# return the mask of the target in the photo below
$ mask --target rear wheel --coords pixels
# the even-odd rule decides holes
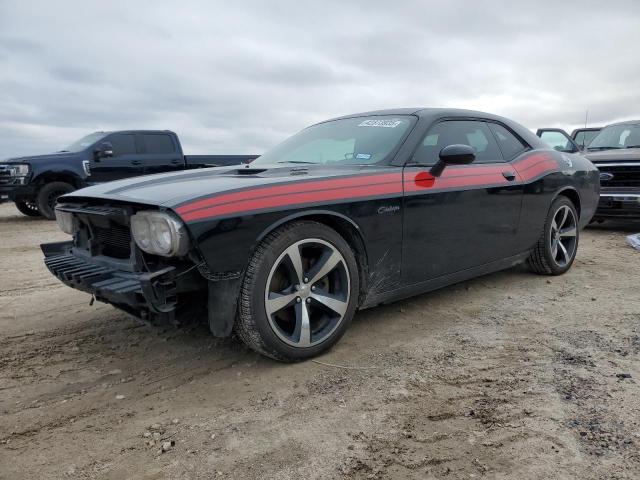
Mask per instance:
[[[274,359],[285,361],[302,360],[316,355],[329,348],[339,340],[346,330],[356,310],[359,288],[358,270],[353,252],[348,244],[337,232],[326,226],[315,222],[301,221],[287,225],[268,235],[255,251],[248,266],[242,286],[236,331],[241,339],[251,348]]]
[[[51,220],[55,219],[55,205],[57,200],[60,196],[75,190],[73,186],[65,182],[53,181],[55,182],[48,183],[42,186],[36,197],[36,203],[38,211],[47,219]]]
[[[15,204],[16,208],[23,214],[30,217],[37,217],[41,216],[35,203],[26,201],[22,202],[16,201]]]
[[[578,216],[574,204],[567,198],[561,195],[551,205],[543,231],[533,251],[528,259],[528,263],[531,269],[536,273],[550,275],[559,275],[565,273],[571,266],[575,258],[579,241]]]

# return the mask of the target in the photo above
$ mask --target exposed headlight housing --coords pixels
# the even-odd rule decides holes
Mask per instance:
[[[11,176],[16,177],[24,177],[29,175],[30,171],[30,166],[27,164],[9,164],[8,169]]]
[[[169,257],[174,256],[181,256],[187,253],[189,246],[189,241],[187,231],[183,223],[172,215],[168,213],[156,211],[141,211],[131,217],[131,231],[134,239],[139,248],[147,253]]]
[[[56,221],[60,229],[65,233],[72,235],[76,232],[76,224],[74,215],[72,213],[56,209],[55,208],[55,213]]]

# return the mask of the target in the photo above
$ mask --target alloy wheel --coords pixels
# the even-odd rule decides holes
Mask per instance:
[[[350,296],[350,281],[348,268],[344,258],[335,246],[324,240],[314,238],[299,241],[288,247],[278,258],[270,270],[265,289],[265,309],[270,326],[276,335],[284,342],[294,347],[307,348],[318,344],[329,338],[343,321],[348,308]]]
[[[558,266],[563,267],[570,263],[574,256],[577,244],[577,224],[575,215],[572,209],[566,205],[562,205],[556,212],[551,223],[550,238],[550,243],[551,255],[554,261]]]

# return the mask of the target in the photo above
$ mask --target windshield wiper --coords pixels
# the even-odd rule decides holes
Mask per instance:
[[[598,146],[594,147],[587,147],[588,150],[601,150],[616,149],[620,149],[623,147],[615,146]]]
[[[279,164],[283,163],[302,164],[316,164],[315,162],[303,161],[277,161],[279,162],[275,162]]]
[[[629,145],[624,148],[630,149],[633,148],[640,148],[640,145]]]

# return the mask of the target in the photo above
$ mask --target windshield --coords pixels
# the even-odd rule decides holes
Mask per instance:
[[[253,162],[252,166],[278,163],[336,165],[368,165],[387,162],[415,121],[415,116],[370,116],[336,120],[319,124],[306,128],[268,151]]]
[[[588,150],[620,149],[625,148],[640,148],[640,124],[621,124],[619,125],[612,125],[604,128],[591,142],[588,146]]]
[[[103,132],[96,132],[83,137],[59,152],[67,152],[74,153],[79,152],[83,150],[92,145],[107,135],[107,133]]]

